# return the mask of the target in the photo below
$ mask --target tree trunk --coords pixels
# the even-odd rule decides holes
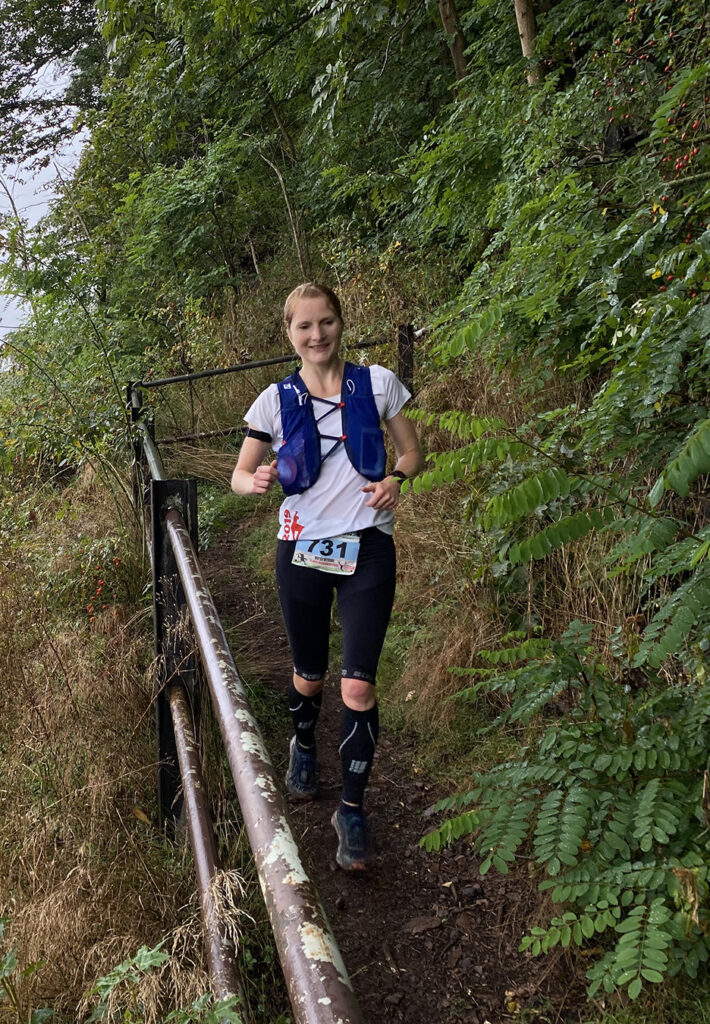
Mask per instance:
[[[292,163],[296,164],[297,160],[295,145],[291,135],[286,127],[274,98],[266,83],[264,83],[265,95],[283,138],[287,153]]]
[[[262,280],[256,252],[253,240],[250,233],[248,236],[248,241],[251,255],[255,272],[258,279],[260,282]]]
[[[533,59],[535,55],[535,42],[537,31],[534,8],[531,0],[514,0],[516,18],[523,56],[528,59]],[[539,63],[530,67],[527,74],[527,81],[530,86],[541,84],[543,77]]]
[[[312,280],[313,272],[307,241],[302,229],[298,215],[291,205],[284,178],[279,168],[261,152],[259,152],[260,157],[275,173],[279,181],[284,199],[301,272],[304,280],[308,281]]]
[[[464,78],[468,73],[466,58],[464,54],[465,42],[458,26],[457,13],[454,0],[437,0],[443,26],[449,40],[449,47],[454,67],[457,82]]]

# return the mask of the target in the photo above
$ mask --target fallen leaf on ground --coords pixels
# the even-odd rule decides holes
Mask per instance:
[[[402,927],[402,931],[415,935],[437,928],[442,924],[442,920],[437,917],[417,917],[412,919]]]

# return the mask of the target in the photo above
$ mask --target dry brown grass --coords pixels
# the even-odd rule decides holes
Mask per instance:
[[[164,460],[169,464],[171,473],[178,477],[192,477],[202,480],[210,480],[220,484],[228,489],[237,458],[237,450],[225,451],[225,444],[219,449],[194,444],[183,443],[169,446],[167,457],[164,452]]]
[[[397,513],[398,607],[410,625],[414,625],[403,670],[389,695],[400,704],[410,727],[447,728],[457,715],[457,705],[445,699],[462,687],[461,679],[449,671],[450,667],[484,665],[477,653],[498,646],[507,629],[511,611],[516,614],[525,630],[540,629],[545,636],[558,638],[572,619],[594,624],[600,651],[612,661],[607,639],[614,629],[634,631],[633,613],[638,601],[638,576],[616,576],[606,560],[616,538],[594,533],[540,561],[521,567],[519,584],[504,596],[487,568],[486,540],[467,520],[465,504],[475,492],[475,481],[468,480],[425,494],[404,496]],[[516,398],[515,380],[499,373],[495,380],[482,362],[465,374],[461,371],[435,376],[417,393],[416,404],[431,411],[462,410],[477,416],[502,418],[514,428],[528,417],[531,409]],[[426,452],[446,451],[463,443],[445,431],[428,427],[419,429]],[[557,386],[537,400],[561,405],[576,401],[574,389]]]
[[[414,627],[403,672],[390,688],[389,696],[401,704],[410,726],[446,727],[456,714],[456,707],[445,699],[460,688],[460,680],[449,671],[450,666],[472,664],[479,650],[494,646],[502,634],[502,624],[483,588],[466,582],[465,566],[471,563],[455,497],[444,491],[438,493],[405,496],[398,509],[396,534],[399,587],[396,601],[400,614]]]
[[[165,937],[170,960],[145,982],[144,1021],[158,1021],[165,1010],[189,1003],[205,989],[199,925],[196,921],[191,858],[166,844],[160,832],[144,820],[154,812],[155,764],[150,666],[152,642],[145,616],[112,604],[89,619],[83,608],[74,608],[61,587],[62,605],[56,605],[56,593],[36,583],[53,579],[53,569],[83,577],[70,555],[83,535],[99,540],[115,527],[115,505],[101,484],[89,474],[66,492],[39,492],[34,529],[18,546],[4,548],[0,573],[0,671],[6,683],[0,691],[0,748],[3,752],[3,778],[0,787],[0,913],[9,916],[8,938],[18,947],[20,966],[42,963],[35,973],[15,979],[23,1008],[50,1004],[66,1020],[83,1020],[92,1001],[86,994],[97,978],[144,945],[153,946]],[[127,536],[121,572],[141,572],[136,536]],[[140,593],[140,576],[125,585]]]

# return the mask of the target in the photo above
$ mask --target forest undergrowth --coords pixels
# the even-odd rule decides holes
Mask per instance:
[[[393,339],[398,323],[417,326],[415,419],[427,452],[427,468],[406,489],[400,520],[400,596],[385,664],[392,721],[418,736],[451,790],[425,842],[431,850],[462,842],[487,872],[523,872],[539,889],[538,911],[518,937],[529,957],[568,956],[584,978],[593,1013],[672,1019],[671,998],[705,973],[710,951],[710,845],[709,836],[710,466],[710,33],[704,0],[560,0],[556,2],[365,0],[164,1],[88,0],[29,6],[5,0],[0,160],[47,161],[43,148],[83,129],[88,140],[74,173],[60,176],[52,209],[35,228],[13,207],[2,220],[2,288],[25,301],[26,321],[4,337],[0,379],[3,578],[1,647],[10,685],[0,698],[11,841],[2,847],[10,885],[3,942],[17,940],[23,965],[35,957],[44,912],[76,889],[78,911],[69,922],[96,938],[75,964],[69,942],[20,986],[56,993],[62,976],[75,1000],[88,979],[150,939],[129,912],[132,899],[108,900],[117,938],[99,936],[83,881],[106,859],[122,894],[134,842],[155,939],[174,934],[181,916],[163,893],[165,864],[176,856],[135,811],[147,812],[151,772],[145,559],[128,506],[125,383],[284,354],[282,299],[299,279],[317,277],[338,288],[347,314],[345,351],[358,360],[357,339]],[[278,374],[256,370],[143,393],[160,438],[235,428],[256,393]],[[204,481],[203,540],[228,520],[235,437],[164,444],[172,467]],[[134,733],[101,736],[119,771],[99,770],[88,716],[97,704],[126,706]],[[27,82],[39,85],[48,60],[65,62],[66,94],[28,98]],[[201,983],[166,960],[155,969],[189,1001]],[[87,807],[95,808],[75,873],[68,853]],[[393,365],[393,347],[383,343],[366,356]],[[185,872],[180,905],[191,905]]]
[[[148,1024],[169,1019],[177,1024],[212,1020],[202,948],[199,907],[189,846],[171,841],[156,823],[156,785],[151,610],[147,556],[132,508],[88,466],[80,473],[40,481],[18,470],[10,499],[3,500],[0,572],[0,669],[5,682],[0,699],[0,748],[2,755],[0,874],[0,975],[3,1019],[17,1021],[141,1020]],[[227,870],[219,878],[220,902],[241,954],[251,1010],[270,1022],[279,1019],[280,981],[264,971],[274,959],[264,912],[231,789],[224,790],[224,764],[211,759],[211,788],[223,816],[217,819]],[[240,941],[248,918],[247,939]]]

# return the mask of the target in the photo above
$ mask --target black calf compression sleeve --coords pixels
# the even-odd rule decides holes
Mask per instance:
[[[342,798],[344,804],[353,804],[361,810],[375,751],[379,728],[378,708],[376,704],[368,711],[356,711],[344,705],[341,715],[341,737],[340,752],[343,787]]]
[[[312,752],[315,745],[315,729],[322,703],[322,691],[311,697],[306,696],[298,692],[292,680],[289,691],[289,709],[291,713],[298,746],[302,749]]]

